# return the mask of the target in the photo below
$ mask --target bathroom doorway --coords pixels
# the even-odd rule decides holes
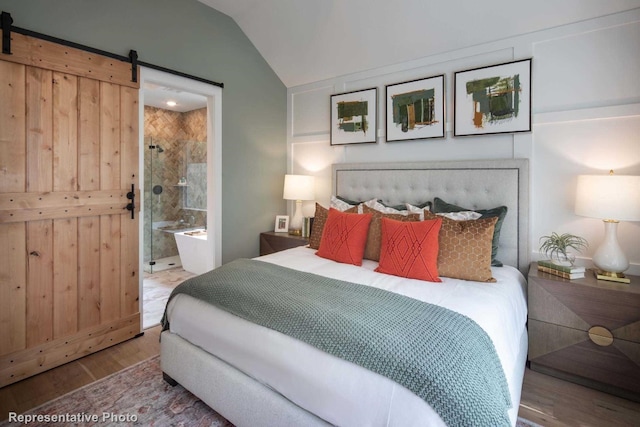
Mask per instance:
[[[143,233],[144,238],[143,263],[144,271],[151,274],[184,265],[177,246],[177,235],[181,233],[206,230],[207,197],[206,156],[206,100],[202,99],[203,107],[197,107],[193,110],[177,109],[183,103],[175,101],[176,105],[173,110],[158,107],[149,104],[145,105],[144,172],[144,215],[145,223]],[[172,100],[180,98],[174,94],[166,93]],[[153,88],[157,92],[165,88]]]
[[[142,276],[141,295],[142,328],[146,329],[159,323],[170,292],[182,281],[220,265],[220,188],[221,88],[183,77],[142,67],[141,72],[140,109],[141,171],[145,171],[142,181],[140,255]]]

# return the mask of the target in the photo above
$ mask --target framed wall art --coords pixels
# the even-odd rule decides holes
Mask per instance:
[[[387,142],[396,141],[435,138],[445,138],[444,75],[430,77],[386,86],[386,138]]]
[[[463,71],[455,72],[454,87],[454,136],[463,136],[504,133],[527,132],[531,131],[531,59],[517,61]]]
[[[360,143],[375,143],[377,130],[377,88],[363,90],[331,95],[331,124],[330,141],[331,145],[357,144]]]

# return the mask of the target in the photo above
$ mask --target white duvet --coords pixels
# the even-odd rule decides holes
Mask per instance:
[[[428,404],[405,388],[382,376],[323,352],[307,344],[290,338],[278,332],[251,323],[186,295],[180,294],[170,302],[168,313],[171,332],[202,348],[276,391],[301,407],[332,424],[342,426],[444,426],[443,422]],[[316,256],[313,249],[299,247],[258,258],[261,260],[299,270],[384,289],[445,307],[470,317],[488,333],[500,358],[511,391],[512,407],[508,414],[514,426],[516,421],[527,350],[527,336],[525,326],[527,311],[525,279],[516,268],[506,266],[491,269],[498,283],[482,283],[444,278],[442,284],[402,278],[374,272],[377,262],[365,260],[362,267],[338,263]]]

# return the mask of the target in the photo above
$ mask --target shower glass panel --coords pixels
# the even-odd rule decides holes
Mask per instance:
[[[188,185],[183,195],[183,201],[184,211],[194,223],[196,227],[202,228],[206,228],[207,194],[207,151],[206,142],[194,140],[185,140],[180,142],[184,148],[185,164],[184,171]]]
[[[168,141],[147,136],[145,140],[144,169],[145,190],[144,199],[145,206],[144,255],[144,268],[146,272],[151,273],[180,265],[178,254],[173,232],[177,230],[179,221],[177,221],[182,205],[182,192],[177,186],[181,172],[182,156],[175,152],[175,142]]]
[[[145,223],[143,264],[146,273],[152,273],[181,265],[174,234],[177,232],[199,230],[206,228],[207,200],[207,181],[206,144],[197,140],[167,139],[145,136],[144,169],[144,219]]]

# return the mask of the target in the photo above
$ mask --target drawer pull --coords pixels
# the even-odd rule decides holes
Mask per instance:
[[[591,341],[597,345],[605,347],[610,345],[614,342],[613,334],[607,328],[600,326],[594,326],[589,329],[588,334]]]

